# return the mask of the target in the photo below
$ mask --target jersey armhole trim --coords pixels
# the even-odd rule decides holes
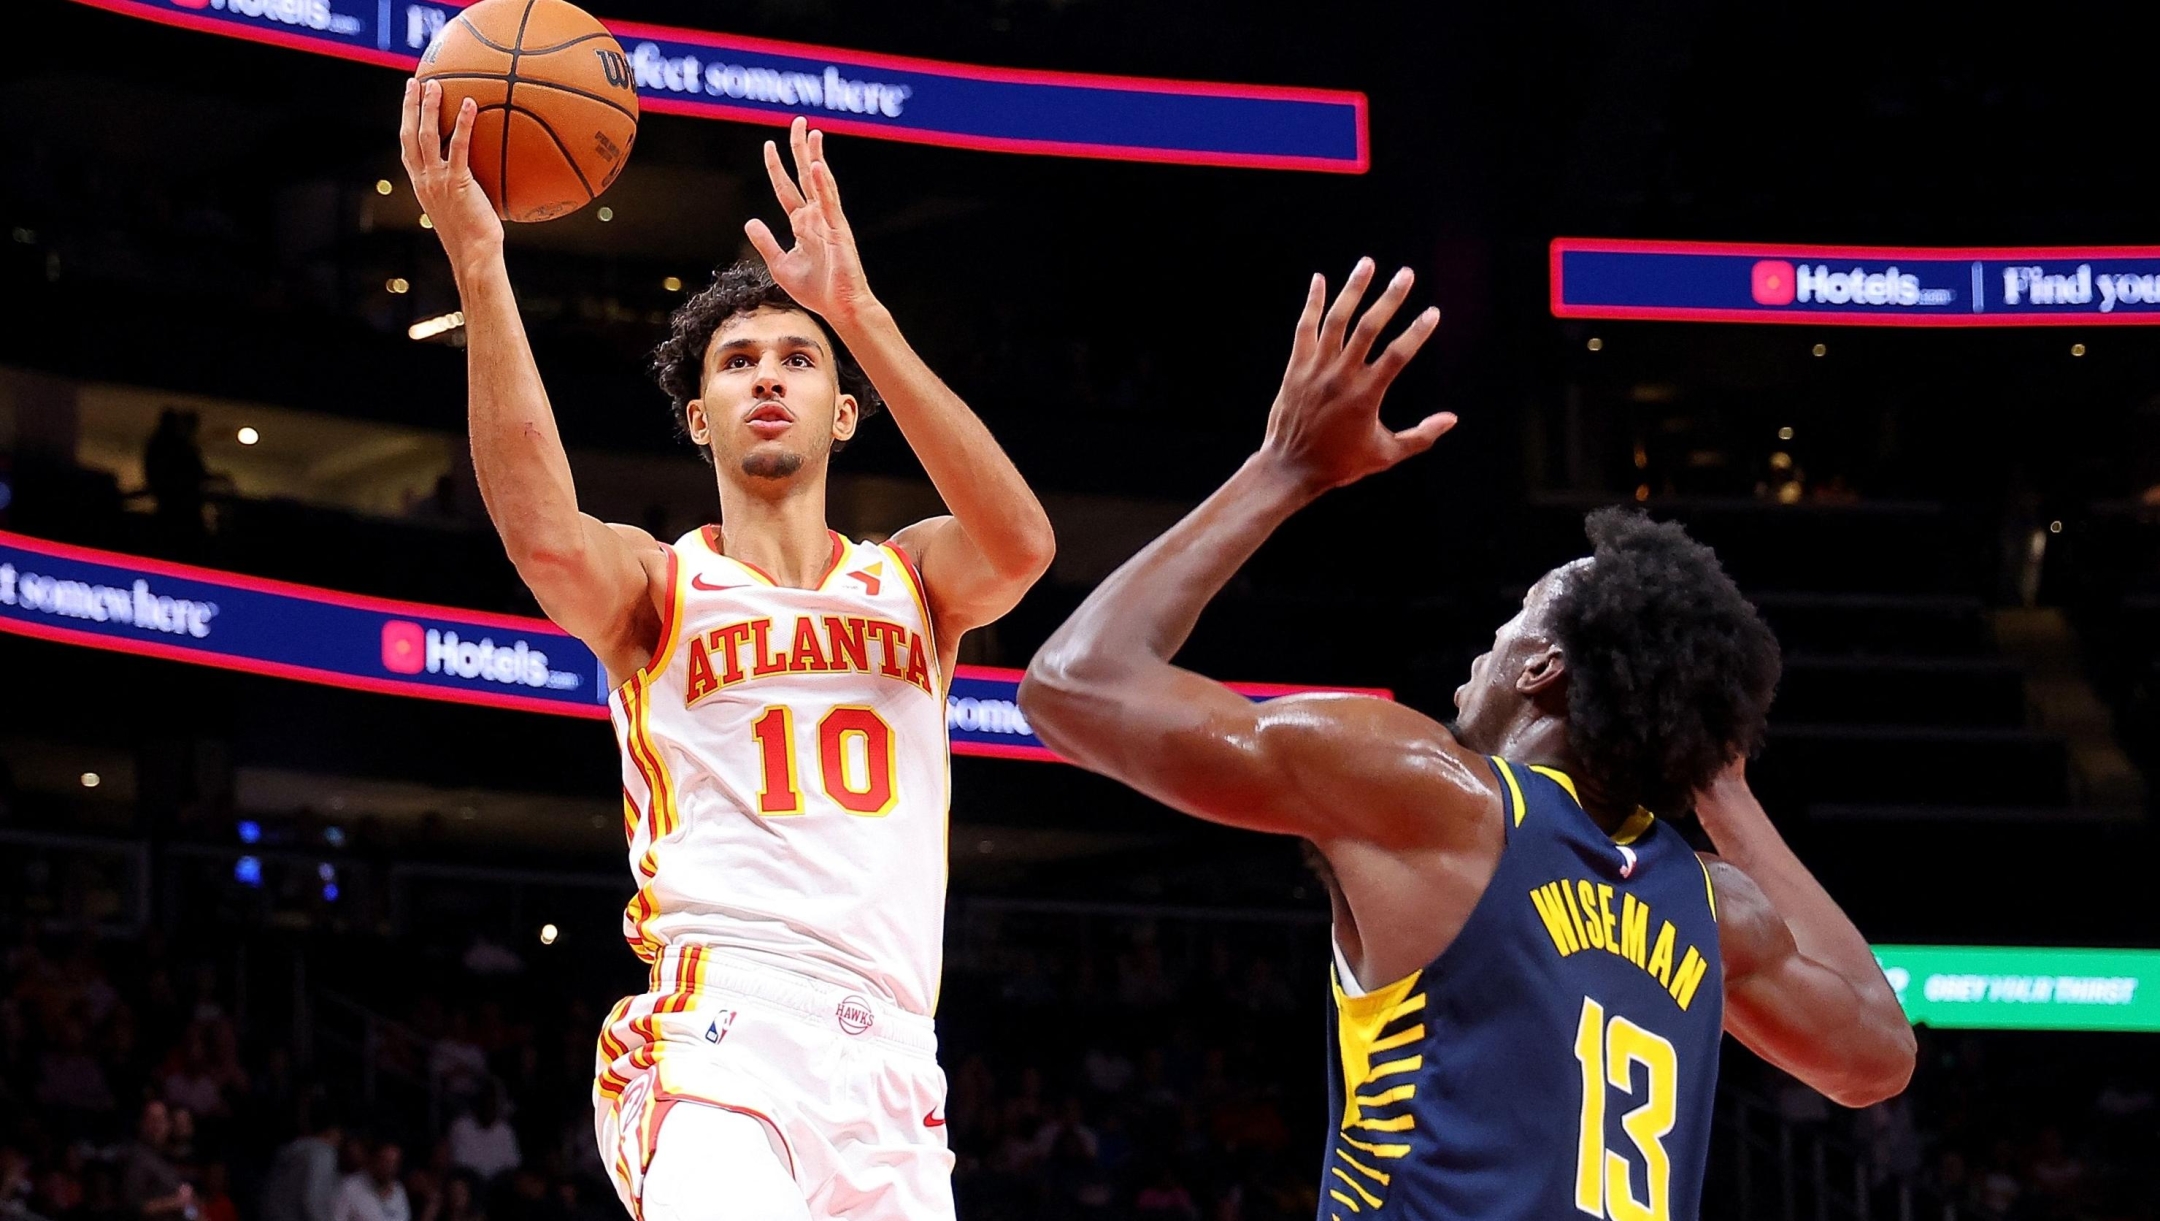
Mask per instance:
[[[943,673],[936,621],[927,603],[927,591],[919,572],[908,553],[898,543],[888,540],[879,545],[889,551],[897,561],[922,618],[932,661],[937,667],[938,688],[941,696],[948,686],[948,676]]]
[[[1497,756],[1492,756],[1492,761],[1504,782],[1509,794],[1511,826],[1519,827],[1525,819],[1527,812],[1526,800],[1520,784],[1507,761]]]
[[[1702,871],[1709,908],[1710,915],[1714,922],[1718,920],[1717,905],[1713,882],[1706,863],[1700,855],[1691,853],[1694,857]]]
[[[681,625],[684,618],[683,607],[686,592],[681,574],[683,559],[675,547],[662,543],[667,556],[668,570],[663,592],[659,637],[650,660],[616,686],[617,692],[633,683],[646,684],[655,676],[665,671],[677,647]]]

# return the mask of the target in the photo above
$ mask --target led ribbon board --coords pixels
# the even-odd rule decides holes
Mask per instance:
[[[800,113],[825,131],[978,150],[1204,165],[1362,173],[1368,166],[1366,97],[1356,92],[1192,82],[975,66],[617,21],[604,22],[623,46],[644,110],[782,125]],[[76,0],[83,4],[160,23],[412,71],[434,34],[466,5],[456,0]]]
[[[1912,248],[1826,247],[1560,238],[1550,248],[1551,310],[1555,317],[1576,318],[1896,326],[2160,325],[2160,247],[2026,248]]]
[[[2160,949],[2116,949],[1881,945],[1873,949],[1911,1022],[1941,1028],[2127,1031],[2160,1032]]]
[[[369,597],[67,545],[0,531],[0,633],[371,692],[595,719],[608,718],[606,675],[596,657],[580,642],[543,620]],[[953,753],[1038,760],[1058,759],[1034,735],[1016,705],[1020,671],[965,665],[957,667],[946,702]],[[1340,689],[1233,683],[1250,698]],[[1388,691],[1363,689],[1360,693],[1389,698]]]

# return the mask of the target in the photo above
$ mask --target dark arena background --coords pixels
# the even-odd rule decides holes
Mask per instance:
[[[1060,538],[1055,567],[1012,616],[967,638],[956,688],[946,979],[938,1018],[962,1218],[1311,1218],[1326,1117],[1327,898],[1290,841],[1210,828],[1044,755],[1012,705],[1014,673],[1100,579],[1214,488],[1257,443],[1308,276],[1407,263],[1445,322],[1389,399],[1399,425],[1446,406],[1463,422],[1436,450],[1293,519],[1208,611],[1182,662],[1244,683],[1376,688],[1437,717],[1533,578],[1581,550],[1587,509],[1634,502],[1709,541],[1779,635],[1786,667],[1754,783],[1781,829],[1869,938],[1920,1029],[1920,1068],[1902,1097],[1848,1112],[1735,1048],[1723,1060],[1706,1217],[2152,1221],[2160,1190],[2160,921],[2153,912],[2160,685],[2160,192],[2134,18],[2085,8],[1998,19],[1967,6],[988,0],[588,0],[602,21],[784,43],[866,81],[910,58],[968,67],[979,92],[951,101],[918,79],[898,120],[853,112],[828,141],[873,282],[925,357],[981,414],[1044,500]],[[294,1186],[310,1152],[354,1174],[396,1157],[414,1221],[592,1221],[621,1215],[591,1139],[592,1041],[610,1005],[646,978],[620,934],[626,871],[617,764],[590,656],[542,622],[487,521],[467,455],[461,319],[447,264],[398,163],[396,108],[413,55],[455,5],[368,0],[14,0],[0,110],[0,1216],[36,1221],[170,1218],[158,1187],[185,1180],[202,1221],[348,1221]],[[779,220],[757,158],[789,107],[683,97],[682,48],[648,54],[636,158],[597,205],[510,234],[509,262],[588,511],[672,538],[713,515],[712,474],[672,438],[667,402],[642,371],[670,310],[746,247],[744,219]],[[872,538],[936,510],[936,497],[890,420],[876,420],[834,465],[833,525]],[[1140,89],[1138,111],[1035,110],[1028,69],[1113,75]],[[1207,116],[1150,111],[1148,80],[1234,83]]]

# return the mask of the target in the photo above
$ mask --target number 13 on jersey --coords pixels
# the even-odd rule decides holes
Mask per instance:
[[[884,817],[892,811],[898,796],[894,765],[894,729],[876,710],[856,704],[832,707],[817,723],[817,769],[823,793],[845,812],[864,817]],[[765,709],[753,723],[752,732],[761,762],[762,782],[758,805],[759,812],[770,817],[805,814],[803,794],[798,776],[793,708],[776,704]]]
[[[1582,1096],[1575,1201],[1580,1212],[1609,1221],[1667,1221],[1670,1215],[1670,1160],[1662,1141],[1675,1128],[1676,1058],[1673,1043],[1616,1014],[1608,1022],[1602,1004],[1585,996],[1573,1051],[1581,1066]],[[1605,1145],[1608,1090],[1634,1095],[1634,1065],[1647,1069],[1643,1103],[1622,1115],[1621,1125],[1638,1152],[1645,1169],[1647,1199],[1637,1199],[1632,1191],[1630,1159]]]

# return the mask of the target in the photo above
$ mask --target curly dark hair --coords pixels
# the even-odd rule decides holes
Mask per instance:
[[[1636,511],[1614,507],[1595,511],[1585,520],[1594,558],[1565,582],[1549,607],[1549,625],[1567,657],[1568,745],[1613,802],[1673,814],[1692,808],[1694,794],[1737,756],[1756,754],[1764,740],[1768,710],[1781,674],[1781,653],[1774,635],[1723,569],[1712,549],[1690,538],[1680,525],[1653,521]]]
[[[746,259],[717,269],[712,284],[691,297],[670,316],[670,335],[654,351],[650,367],[655,380],[671,400],[675,433],[686,442],[689,438],[685,408],[702,393],[705,358],[714,334],[728,322],[766,308],[792,310],[811,316],[832,348],[840,391],[856,397],[860,419],[866,420],[882,408],[883,402],[848,352],[823,322],[776,284],[762,260]],[[710,450],[698,445],[700,456],[711,462]],[[847,442],[836,440],[832,449],[837,453]]]

